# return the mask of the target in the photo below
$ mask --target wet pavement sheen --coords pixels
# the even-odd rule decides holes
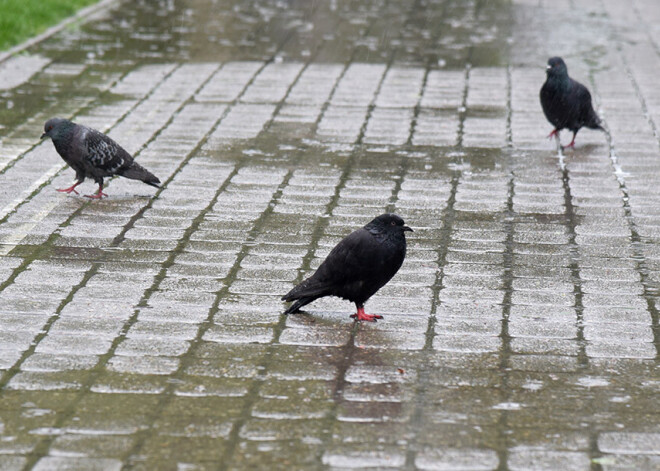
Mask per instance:
[[[119,2],[0,64],[0,393],[0,470],[240,469],[607,470],[660,469],[660,334],[658,296],[660,281],[659,137],[660,7],[655,0],[570,0],[272,1],[172,0]],[[384,211],[397,211],[415,231],[408,238],[408,256],[397,276],[367,303],[367,311],[385,315],[378,323],[353,324],[351,303],[334,298],[315,301],[304,314],[285,316],[279,297],[314,269],[342,237]],[[49,142],[38,142],[44,121],[56,114],[106,131],[163,181],[161,191],[122,178],[109,181],[108,198],[97,202],[54,192],[74,179]],[[581,130],[575,150],[559,155],[545,137],[551,130],[537,102],[546,59],[562,54],[573,77],[588,85],[610,134]]]

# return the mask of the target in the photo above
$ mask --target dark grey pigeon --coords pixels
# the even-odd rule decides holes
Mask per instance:
[[[355,303],[357,308],[357,314],[350,316],[358,320],[375,321],[383,316],[366,314],[364,310],[364,303],[393,277],[402,265],[406,252],[406,244],[405,231],[413,231],[404,222],[402,218],[395,214],[384,214],[377,217],[362,228],[355,231],[339,242],[312,276],[306,279],[281,298],[286,302],[295,301],[284,313],[288,314],[298,312],[300,308],[319,298],[326,296],[337,296]]]
[[[593,108],[590,92],[585,86],[569,77],[566,65],[561,57],[554,57],[549,59],[546,70],[547,78],[540,91],[540,99],[544,114],[548,120],[555,128],[548,137],[552,139],[553,135],[559,145],[559,131],[566,128],[573,132],[572,142],[566,147],[574,147],[576,135],[581,128],[585,126],[591,129],[599,129],[604,131],[600,119]]]
[[[69,188],[57,189],[57,191],[78,194],[75,188],[83,182],[85,178],[92,178],[100,186],[96,194],[84,196],[95,199],[99,199],[106,195],[103,191],[103,178],[118,175],[131,179],[139,180],[159,189],[160,180],[150,172],[134,161],[133,157],[110,137],[94,129],[60,118],[52,118],[45,123],[44,130],[41,139],[50,137],[58,153],[76,173],[76,183]]]

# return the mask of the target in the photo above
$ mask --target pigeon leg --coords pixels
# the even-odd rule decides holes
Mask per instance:
[[[97,193],[96,193],[92,195],[85,195],[85,197],[92,199],[102,199],[103,195],[107,197],[108,195],[102,192],[103,186],[104,185],[100,184]]]
[[[82,183],[82,182],[79,181],[75,183],[75,184],[68,188],[58,189],[55,190],[59,192],[64,192],[68,194],[69,194],[72,192],[76,194],[76,195],[80,194],[75,190],[76,187]]]
[[[562,149],[567,149],[570,147],[571,149],[575,149],[575,136],[577,135],[577,131],[576,130],[573,134],[573,139],[572,139],[570,144],[566,146],[563,146]]]
[[[559,129],[555,129],[546,137],[549,139],[554,138],[552,137],[558,138],[559,134]]]
[[[364,308],[365,307],[358,307],[357,309],[357,313],[350,316],[351,318],[355,318],[358,321],[369,321],[374,322],[378,319],[383,319],[383,316],[377,315],[373,315],[365,313]]]
[[[572,148],[574,149],[576,134],[577,134],[577,130],[573,135],[572,141],[566,146],[563,148]]]

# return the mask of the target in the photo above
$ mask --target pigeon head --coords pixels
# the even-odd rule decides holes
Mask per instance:
[[[404,235],[402,234],[407,231],[414,232],[410,227],[406,226],[404,220],[399,216],[393,213],[386,213],[377,217],[364,227],[372,233],[381,233],[386,232],[392,234],[397,234]]]
[[[63,135],[63,134],[74,126],[74,123],[68,120],[61,118],[51,118],[45,123],[44,128],[44,133],[41,135],[41,139],[48,137],[55,140]]]
[[[548,60],[546,71],[547,75],[553,77],[568,77],[567,67],[565,63],[561,57],[553,57]]]

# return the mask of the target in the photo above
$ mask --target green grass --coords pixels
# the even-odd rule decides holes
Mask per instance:
[[[44,31],[67,17],[73,15],[78,9],[95,3],[99,0],[0,0],[0,50],[5,50],[28,39]]]

